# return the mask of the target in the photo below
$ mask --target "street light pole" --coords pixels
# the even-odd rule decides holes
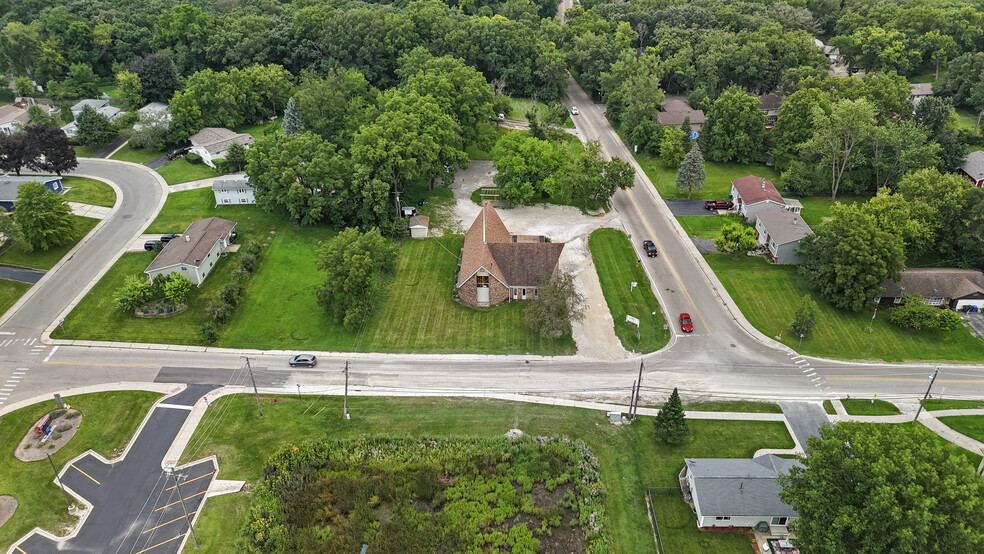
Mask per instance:
[[[70,513],[72,502],[71,498],[66,491],[62,482],[54,465],[50,454],[47,454],[47,457],[57,480],[65,496],[68,503],[69,514]]]
[[[938,365],[935,369],[934,373],[929,379],[929,384],[926,392],[923,399],[920,403],[919,408],[912,422],[915,423],[917,419],[923,408],[923,405],[930,393],[931,388],[935,380],[939,373]]]

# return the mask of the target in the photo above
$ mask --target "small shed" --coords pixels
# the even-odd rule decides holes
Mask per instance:
[[[409,229],[411,238],[427,238],[429,229],[429,218],[426,216],[414,215],[409,220]]]

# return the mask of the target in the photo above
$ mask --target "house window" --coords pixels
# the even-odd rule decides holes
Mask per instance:
[[[476,286],[485,288],[489,287],[489,276],[485,275],[476,276]]]
[[[938,306],[943,304],[943,297],[930,297],[926,298],[925,303],[928,305],[934,306]]]
[[[181,269],[181,271],[187,271],[187,267],[186,266],[182,266]]]
[[[786,525],[788,517],[773,517],[771,521],[772,525]]]
[[[895,297],[894,296],[893,303],[897,305],[902,303],[903,297],[899,296]]]
[[[229,204],[230,202],[230,200],[228,199],[223,199],[223,203],[225,204]]]
[[[731,517],[729,516],[717,516],[716,515],[715,520],[720,521],[727,521],[731,520]]]
[[[240,203],[247,203],[247,199],[245,198],[241,198],[240,201]]]
[[[240,189],[237,191],[241,194],[246,194],[246,189]]]

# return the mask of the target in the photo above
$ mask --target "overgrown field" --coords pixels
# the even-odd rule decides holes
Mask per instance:
[[[262,482],[256,487],[242,538],[248,548],[264,552],[351,552],[365,544],[373,552],[477,552],[486,551],[533,552],[605,552],[610,550],[597,458],[582,441],[541,437],[451,439],[412,439],[375,436],[342,441],[322,440],[284,446],[267,461]]]

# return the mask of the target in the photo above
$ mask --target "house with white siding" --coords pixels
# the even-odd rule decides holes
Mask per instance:
[[[777,208],[797,213],[801,211],[802,205],[799,201],[784,199],[770,180],[752,175],[732,180],[731,199],[734,203],[734,210],[751,222],[755,222],[759,213]]]
[[[255,204],[254,189],[250,186],[248,176],[242,173],[219,176],[213,180],[212,188],[215,199],[216,206],[223,205]]]
[[[812,234],[812,230],[802,219],[801,215],[787,210],[773,209],[758,213],[756,224],[759,244],[766,246],[769,256],[777,264],[788,264],[801,263],[804,259],[796,253],[802,239]]]
[[[151,281],[159,276],[175,273],[181,273],[197,286],[201,285],[216,263],[236,237],[235,222],[219,218],[214,217],[193,222],[182,235],[169,241],[145,270]]]

